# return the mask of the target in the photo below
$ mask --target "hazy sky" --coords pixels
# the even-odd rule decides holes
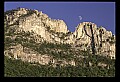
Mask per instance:
[[[47,14],[50,18],[55,19],[60,19],[64,20],[67,25],[69,30],[73,32],[75,29],[75,28],[79,23],[84,22],[92,22],[96,24],[98,25],[96,26],[102,26],[106,28],[108,30],[112,31],[113,34],[115,34],[115,25],[116,27],[115,22],[115,2],[5,2],[4,5],[4,9],[5,11],[8,10],[14,9],[18,7],[28,8],[32,9],[36,9],[43,12],[43,13]],[[81,21],[80,19],[81,17]]]

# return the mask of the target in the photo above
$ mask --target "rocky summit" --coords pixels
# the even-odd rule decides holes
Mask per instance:
[[[88,58],[90,54],[94,56],[98,56],[113,59],[115,59],[115,35],[113,35],[111,31],[107,31],[104,27],[101,26],[99,27],[95,24],[91,22],[83,22],[77,25],[76,29],[74,32],[70,32],[64,20],[50,18],[49,16],[41,11],[28,9],[24,8],[18,8],[16,9],[15,9],[4,12],[4,30],[5,40],[4,45],[5,43],[4,55],[10,58],[16,59],[20,59],[20,60],[34,63],[38,63],[42,65],[48,65],[48,64],[54,67],[55,67],[59,64],[61,66],[71,65],[74,66],[78,65],[76,58],[79,60],[86,58]],[[100,62],[99,61],[98,66],[102,66],[104,64],[106,67],[106,64]],[[94,64],[90,61],[87,63],[91,66]],[[83,53],[87,53],[85,52],[90,53],[87,55],[80,55]],[[86,65],[82,64],[80,64],[84,66]]]

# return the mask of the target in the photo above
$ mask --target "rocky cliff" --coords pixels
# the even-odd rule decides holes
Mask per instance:
[[[9,56],[9,52],[10,53],[14,54],[9,57],[13,57],[17,59],[18,57],[25,61],[27,60],[33,62],[38,62],[44,65],[44,64],[48,64],[51,60],[53,63],[53,58],[55,62],[56,60],[52,56],[46,55],[41,55],[40,53],[33,51],[34,53],[30,55],[31,54],[26,54],[26,53],[23,47],[27,44],[32,42],[35,44],[39,45],[45,42],[50,43],[56,44],[56,45],[60,44],[61,45],[66,44],[71,45],[71,49],[75,50],[76,52],[80,50],[85,51],[87,51],[95,55],[99,55],[107,57],[110,57],[111,59],[115,59],[115,35],[113,35],[111,31],[107,31],[103,26],[99,27],[95,24],[90,22],[84,22],[77,25],[75,32],[70,32],[67,27],[66,23],[62,20],[57,19],[52,19],[41,11],[28,9],[24,8],[18,8],[13,10],[7,11],[4,14],[4,22],[5,36],[6,40],[5,45],[7,45],[7,46],[4,51],[5,55]],[[75,65],[75,61],[73,60],[67,62],[72,62],[70,63],[65,63],[68,64]],[[35,50],[37,49],[33,49],[31,50],[26,50],[29,51]],[[66,60],[62,60],[62,62],[66,62]],[[7,44],[9,40],[11,43]],[[13,43],[14,42],[19,42],[17,43]],[[34,45],[32,44],[32,46],[36,46]],[[56,53],[60,53],[62,52],[58,52]],[[12,47],[11,46],[12,43]]]
[[[83,46],[84,51],[85,50],[89,50],[93,52],[93,47],[94,49],[94,54],[100,54],[104,56],[109,56],[115,58],[115,35],[113,35],[111,31],[107,31],[104,27],[100,26],[102,27],[97,27],[97,25],[93,23],[89,22],[82,22],[84,23],[80,23],[77,27],[75,33],[74,31],[74,35],[76,38],[75,45],[77,46],[81,46],[80,48],[82,49]]]

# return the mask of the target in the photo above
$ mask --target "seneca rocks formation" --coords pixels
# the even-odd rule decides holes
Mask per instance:
[[[96,55],[98,54],[104,56],[112,58],[110,59],[115,59],[115,35],[113,35],[111,31],[107,31],[104,27],[101,26],[99,27],[95,24],[91,22],[83,22],[77,25],[75,32],[70,32],[66,24],[63,20],[55,19],[50,18],[47,14],[45,14],[41,11],[28,9],[24,8],[17,8],[17,9],[6,11],[4,14],[4,24],[5,29],[8,29],[4,32],[8,33],[11,32],[11,31],[15,33],[26,32],[34,33],[34,35],[36,43],[40,43],[45,41],[50,43],[65,44],[70,44],[76,51],[79,50],[89,51],[94,54]],[[34,61],[40,60],[44,62],[44,63],[41,64],[47,64],[50,60],[52,58],[47,55],[44,55],[42,56],[37,53],[33,53],[31,56],[29,54],[25,55],[24,50],[21,45],[17,45],[19,46],[13,46],[13,50],[11,51],[14,55],[14,59],[18,55],[25,56],[33,57],[32,55],[36,55],[33,59],[36,57],[36,58]],[[22,57],[23,60],[30,61],[29,59],[24,59],[27,57]],[[3,52],[6,53],[11,52],[6,50]],[[72,63],[70,64],[74,65],[74,63],[75,62],[71,61]],[[13,36],[12,39],[16,37],[14,36]],[[36,37],[39,36],[41,37]],[[5,37],[7,37],[6,35]],[[16,55],[14,54],[18,54]],[[56,61],[55,59],[54,61]],[[66,62],[65,60],[64,62]]]

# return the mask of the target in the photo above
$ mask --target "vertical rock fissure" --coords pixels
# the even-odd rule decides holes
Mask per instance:
[[[92,36],[91,39],[92,39],[91,41],[92,45],[91,43],[92,49],[92,53],[95,54],[95,47],[94,36],[92,27],[92,23],[90,26]]]
[[[98,31],[100,32],[100,39],[101,39],[100,43],[100,47],[102,47],[102,30]]]
[[[88,35],[86,29],[85,30],[86,25],[84,25],[84,29],[85,33],[88,37],[92,37]]]
[[[91,44],[92,50],[92,54],[95,54],[95,47],[94,36],[92,26],[92,24],[88,25],[90,26],[90,28],[92,36],[88,35],[86,30],[85,27],[87,25],[84,25],[84,30],[86,35],[91,38]]]

